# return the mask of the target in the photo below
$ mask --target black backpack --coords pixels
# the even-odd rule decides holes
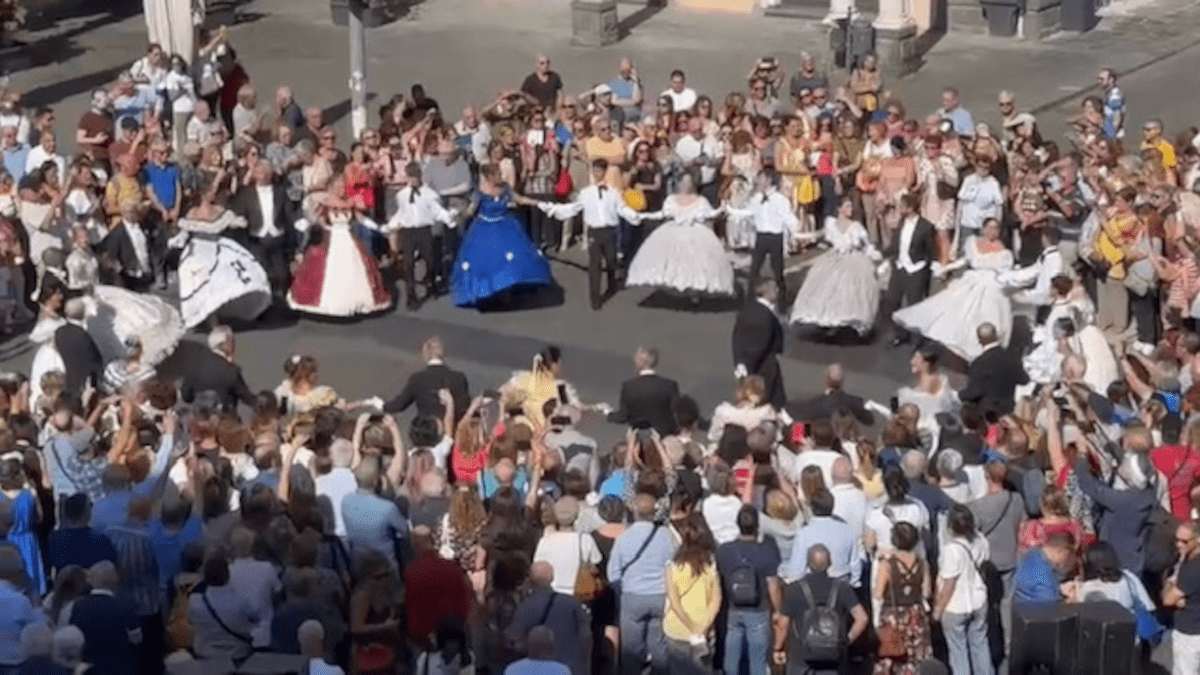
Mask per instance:
[[[800,580],[799,585],[806,602],[806,608],[801,620],[802,630],[798,630],[794,621],[793,628],[801,645],[805,661],[812,663],[833,663],[841,661],[846,652],[848,641],[844,618],[837,604],[838,584],[834,583],[826,601],[821,604],[816,603],[808,583]]]
[[[744,555],[739,555],[739,563],[732,571],[729,576],[730,596],[730,602],[733,607],[757,608],[761,600],[760,584],[757,572]]]

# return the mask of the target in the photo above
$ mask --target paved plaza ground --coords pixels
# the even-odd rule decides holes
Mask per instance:
[[[239,335],[240,361],[253,388],[273,387],[282,377],[281,364],[290,352],[308,353],[320,359],[323,380],[349,398],[394,392],[417,365],[416,346],[429,334],[445,337],[453,364],[465,368],[476,390],[505,380],[512,369],[525,367],[541,344],[552,341],[565,349],[568,378],[577,384],[585,400],[614,402],[621,381],[632,374],[631,354],[638,345],[657,346],[663,355],[660,371],[675,378],[708,409],[731,394],[732,370],[729,341],[735,304],[679,310],[668,307],[669,300],[641,289],[622,292],[599,313],[589,310],[580,253],[553,267],[566,301],[556,306],[488,314],[454,308],[445,298],[414,313],[399,310],[359,322],[335,323],[302,320],[264,326]],[[599,50],[571,47],[569,0],[424,0],[396,23],[369,31],[370,87],[381,99],[420,81],[451,118],[465,103],[487,103],[501,87],[517,85],[531,69],[536,52],[548,53],[572,93],[612,77],[620,57],[632,56],[649,91],[661,90],[673,68],[685,68],[692,86],[717,98],[742,87],[750,63],[771,53],[793,70],[800,50],[823,51],[824,31],[818,26],[794,20],[664,9],[633,27],[622,43]],[[1020,107],[1037,111],[1049,137],[1061,136],[1063,111],[1094,83],[1097,69],[1106,64],[1119,71],[1130,103],[1130,130],[1149,117],[1161,117],[1173,132],[1200,119],[1200,103],[1191,90],[1200,61],[1200,4],[1187,0],[1118,0],[1096,31],[1086,35],[1060,35],[1039,43],[950,34],[936,43],[918,74],[889,85],[916,115],[935,108],[941,87],[955,84],[979,119],[996,123],[995,95],[1001,88],[1015,91]],[[348,139],[346,30],[332,27],[324,0],[256,0],[243,6],[244,20],[229,33],[265,103],[278,83],[290,83],[302,105],[324,105]],[[64,19],[51,31],[33,35],[35,67],[11,75],[30,105],[54,104],[67,149],[73,151],[73,129],[91,89],[110,81],[144,50],[145,26],[139,13],[117,20],[105,15]],[[822,366],[837,359],[847,365],[850,389],[884,402],[907,377],[908,353],[873,345],[837,346],[791,340],[784,363],[785,378],[793,398],[816,393]],[[0,357],[6,367],[26,367],[33,354],[23,337],[8,340]],[[616,430],[597,425],[596,430],[609,438]]]

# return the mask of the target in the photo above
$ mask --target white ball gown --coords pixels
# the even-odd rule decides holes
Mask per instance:
[[[384,285],[377,264],[351,230],[352,220],[349,212],[341,209],[329,212],[329,225],[322,228],[324,239],[306,250],[288,294],[288,304],[297,311],[324,316],[341,317],[370,314],[387,309],[391,304],[391,297]]]
[[[1023,359],[1023,364],[1033,384],[1046,384],[1057,381],[1061,373],[1061,366],[1065,356],[1060,350],[1055,328],[1060,319],[1069,318],[1075,327],[1075,334],[1067,340],[1067,347],[1073,353],[1083,357],[1086,365],[1082,381],[1095,392],[1105,392],[1110,384],[1122,378],[1118,360],[1102,330],[1094,324],[1094,308],[1086,297],[1067,300],[1060,300],[1052,305],[1044,323],[1035,328],[1033,338],[1035,346]]]
[[[708,223],[720,213],[703,197],[696,195],[693,202],[685,205],[676,194],[665,199],[661,215],[666,221],[652,232],[641,245],[629,266],[626,281],[627,286],[648,286],[719,295],[735,295],[734,270],[722,243]]]
[[[132,292],[120,287],[97,285],[83,299],[87,306],[86,329],[93,339],[106,363],[126,357],[125,339],[135,336],[141,340],[143,354],[141,363],[147,368],[153,368],[172,354],[186,331],[183,320],[178,310],[157,296]],[[41,376],[54,371],[65,371],[64,364],[54,345],[55,331],[66,323],[64,318],[41,316],[29,336],[31,342],[40,345],[35,353],[30,372],[32,401],[41,395]]]
[[[930,340],[938,342],[968,362],[974,360],[983,350],[976,336],[977,329],[983,322],[991,323],[996,329],[1002,345],[1007,346],[1011,334],[1012,314],[1011,303],[997,277],[999,273],[1012,268],[1014,261],[1011,251],[1006,249],[989,253],[981,253],[978,249],[978,239],[972,239],[965,247],[965,263],[968,269],[943,290],[919,303],[897,310],[892,317],[895,323]]]
[[[867,232],[861,223],[853,220],[843,226],[836,217],[825,219],[823,237],[833,247],[815,260],[794,300],[789,319],[789,323],[826,328],[850,327],[863,336],[873,328],[879,304],[879,285],[876,275],[876,263],[882,257],[870,242]]]
[[[256,258],[240,244],[221,234],[227,230],[246,228],[246,220],[226,209],[214,221],[183,217],[179,221],[180,232],[171,240],[171,246],[182,249],[178,270],[180,309],[185,324],[189,329],[201,324],[211,316],[242,321],[254,321],[270,306],[272,301],[271,289],[266,272]]]

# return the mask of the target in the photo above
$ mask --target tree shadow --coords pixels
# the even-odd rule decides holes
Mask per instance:
[[[323,112],[325,123],[331,125],[335,124],[351,113],[351,100],[348,98],[342,100],[335,104],[324,109]],[[378,99],[376,94],[372,92],[368,92],[366,97],[368,108],[368,118],[373,117],[369,106]]]
[[[142,3],[137,0],[109,0],[100,4],[92,0],[61,0],[55,3],[46,3],[47,7],[36,9],[28,14],[25,28],[30,31],[46,30],[61,22],[84,17],[94,17],[80,27],[69,31],[72,35],[126,19],[142,12]]]
[[[84,75],[34,88],[25,93],[23,98],[26,106],[32,109],[57,103],[69,97],[90,91],[113,82],[120,73],[126,69],[128,65],[121,65]]]
[[[621,39],[627,38],[634,29],[651,18],[662,10],[666,5],[665,1],[651,0],[633,13],[620,20],[618,24],[618,34]]]

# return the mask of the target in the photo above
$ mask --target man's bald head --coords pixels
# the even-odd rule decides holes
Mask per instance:
[[[831,475],[832,481],[835,485],[844,484],[851,484],[853,471],[850,461],[845,457],[838,457],[834,462],[831,468]]]
[[[120,582],[117,569],[111,561],[101,561],[90,568],[88,572],[88,582],[93,588],[111,591],[117,590]]]
[[[549,587],[553,583],[554,577],[554,567],[548,562],[544,561],[534,562],[531,568],[530,577],[532,583],[538,586]]]
[[[833,363],[828,366],[825,373],[825,385],[827,389],[834,390],[841,390],[844,380],[844,372],[840,363]]]
[[[807,556],[807,566],[810,572],[819,573],[823,573],[827,571],[831,565],[831,557],[828,548],[822,544],[815,544],[809,548]]]

